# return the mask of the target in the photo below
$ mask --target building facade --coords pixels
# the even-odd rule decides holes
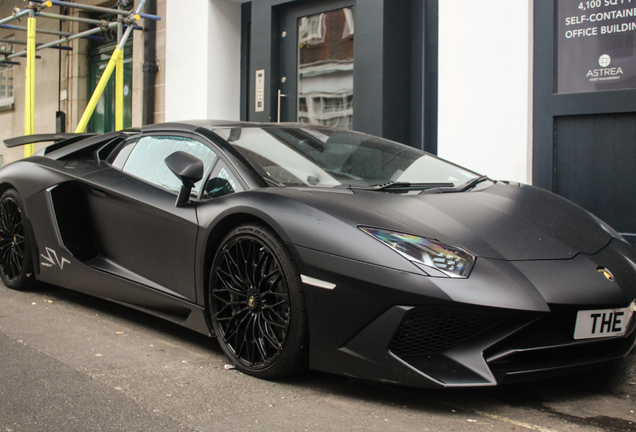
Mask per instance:
[[[94,38],[75,39],[60,45],[65,49],[49,48],[37,51],[35,70],[35,133],[49,133],[59,131],[73,132],[117,43],[116,29],[96,33]],[[134,31],[124,49],[124,123],[126,127],[139,126],[143,123],[144,107],[144,76],[148,74],[147,68],[154,72],[153,86],[154,106],[151,122],[164,121],[163,97],[165,49],[165,19],[155,23],[152,37],[155,48],[154,62],[147,63],[144,58],[144,46],[149,38],[147,29]],[[0,139],[24,135],[26,57],[13,57],[9,65],[0,54]],[[36,16],[37,44],[47,43],[94,28],[95,24],[41,16]],[[13,20],[0,29],[0,53],[12,54],[26,50],[27,29],[27,17]],[[114,85],[109,83],[88,126],[87,131],[100,132],[114,130]],[[55,5],[39,11],[45,14],[74,18],[84,18],[106,23],[114,20],[115,15]],[[20,0],[1,0],[0,5],[0,19],[13,16],[16,9],[24,8],[27,4]],[[20,148],[8,149],[3,146],[0,150],[3,165],[24,157],[24,150]],[[78,4],[116,9],[118,1],[80,0]],[[165,16],[165,0],[151,0],[145,3],[152,5],[158,16]],[[132,1],[123,3],[125,8],[129,10],[137,6]],[[141,20],[138,25],[147,26],[149,20]]]
[[[249,2],[234,2],[227,0],[189,0],[188,4],[201,13],[193,17],[183,3],[167,1],[166,118],[171,120],[205,117],[276,122],[280,105],[281,120],[294,121],[304,118],[303,85],[318,95],[322,89],[312,88],[311,82],[319,79],[317,68],[334,84],[347,72],[353,82],[348,84],[350,103],[344,98],[340,106],[350,110],[353,128],[391,138],[434,152],[490,176],[532,183],[533,1],[413,0],[399,3],[386,0],[344,1],[322,0],[316,1],[256,0]],[[317,50],[319,36],[307,34],[307,24],[329,37],[329,14],[341,9],[341,20],[352,7],[352,28],[344,31],[344,24],[338,29],[344,41],[352,46],[353,57],[346,62],[339,59],[331,73],[325,72],[324,62],[307,71],[307,53]],[[256,71],[264,74],[263,106],[256,109]],[[192,23],[188,34],[178,31],[184,20]],[[189,70],[187,80],[180,79],[183,70]],[[283,95],[278,103],[278,89]]]
[[[157,14],[162,17],[154,33],[154,63],[148,60],[147,32],[135,31],[129,55],[129,124],[135,127],[150,122],[205,118],[258,121],[308,121],[347,127],[387,137],[434,153],[494,178],[531,183],[559,193],[592,211],[633,240],[636,229],[635,213],[636,123],[636,6],[627,0],[578,1],[572,0],[411,0],[400,2],[385,0],[156,0]],[[110,45],[108,41],[74,41],[71,51],[44,50],[38,62],[36,92],[36,133],[54,131],[63,115],[66,131],[74,130]],[[13,66],[13,108],[0,108],[0,139],[23,134],[23,65]],[[153,116],[144,115],[144,96],[152,85],[154,98]],[[91,127],[107,129],[110,121],[105,108]],[[20,157],[20,150],[1,150],[5,163]],[[2,0],[0,10],[3,16],[11,15],[12,0]],[[113,6],[117,1],[77,0],[77,3]],[[144,83],[144,73],[157,66],[153,84]],[[17,37],[18,33],[0,28],[0,37]],[[38,25],[58,28],[59,22],[38,20]],[[76,23],[64,23],[61,28],[77,32]]]

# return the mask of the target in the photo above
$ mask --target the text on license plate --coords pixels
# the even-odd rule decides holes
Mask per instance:
[[[620,309],[588,310],[578,311],[574,335],[574,339],[585,339],[618,336],[624,335],[632,314],[632,309],[628,307]]]

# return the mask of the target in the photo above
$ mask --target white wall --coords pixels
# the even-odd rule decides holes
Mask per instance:
[[[166,6],[166,85],[165,94],[166,100],[165,117],[166,121],[209,118],[213,119],[238,120],[240,113],[240,69],[241,7],[239,3],[228,0],[170,0]]]
[[[532,179],[532,45],[532,0],[444,0],[439,2],[439,80],[438,155],[496,179],[505,179],[531,183]]]

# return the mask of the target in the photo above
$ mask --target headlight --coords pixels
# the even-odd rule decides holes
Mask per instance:
[[[367,227],[360,227],[360,229],[385,244],[411,261],[440,271],[446,275],[453,278],[467,278],[471,272],[475,259],[473,255],[459,247],[446,244],[433,240],[417,236],[375,228]]]

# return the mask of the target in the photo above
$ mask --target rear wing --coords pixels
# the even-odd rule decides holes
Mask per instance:
[[[63,146],[76,142],[82,139],[96,135],[92,133],[54,133],[50,134],[41,134],[29,135],[6,139],[4,141],[4,145],[9,148],[11,148],[28,144],[44,142],[51,142],[58,143],[64,141]]]

